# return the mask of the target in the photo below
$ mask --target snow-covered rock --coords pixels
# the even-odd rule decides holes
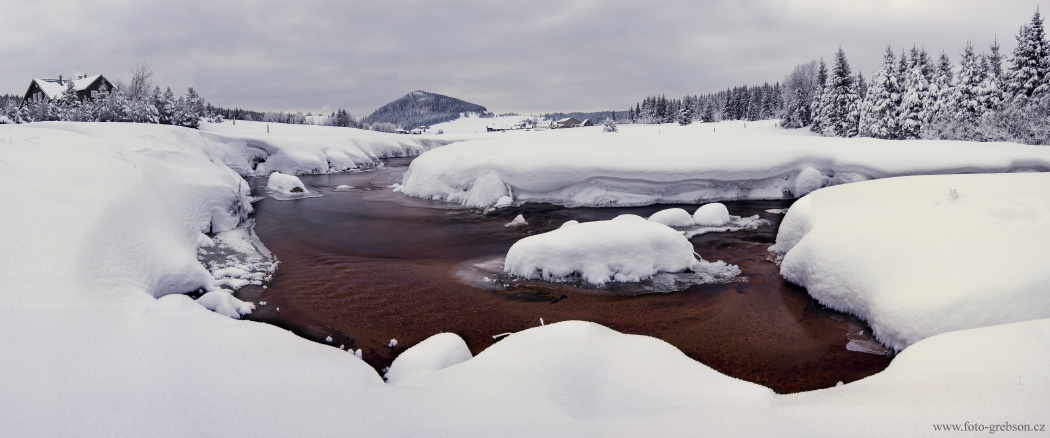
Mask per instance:
[[[529,223],[524,219],[523,215],[519,214],[510,222],[504,225],[506,227],[518,227],[527,225]]]
[[[949,331],[1050,317],[1050,269],[1045,269],[1050,250],[1050,173],[1020,173],[1016,174],[918,176],[865,182],[821,189],[795,202],[783,220],[773,252],[782,257],[781,273],[788,280],[806,287],[810,294],[829,307],[859,316],[870,324],[878,341],[899,350],[925,338]]]
[[[634,215],[622,215],[611,220],[582,223],[521,239],[509,249],[505,262],[504,272],[520,277],[544,279],[550,281],[565,281],[577,277],[587,282],[600,285],[610,281],[623,282],[635,282],[650,278],[658,272],[678,272],[699,268],[699,263],[694,256],[692,244],[680,233],[665,225],[650,221]]]
[[[388,383],[401,385],[409,383],[414,380],[418,380],[450,366],[458,364],[471,359],[473,356],[463,339],[453,333],[440,333],[430,337],[400,354],[391,365],[385,376]]]
[[[702,206],[697,209],[692,216],[692,219],[695,224],[701,226],[722,226],[730,222],[731,218],[725,205],[721,203],[710,203]]]
[[[288,175],[278,172],[274,172],[269,177],[267,185],[267,188],[276,192],[285,194],[302,193],[309,193],[300,179],[293,175]]]
[[[689,227],[694,225],[693,217],[686,211],[680,208],[671,208],[656,212],[649,217],[648,220],[672,227]]]

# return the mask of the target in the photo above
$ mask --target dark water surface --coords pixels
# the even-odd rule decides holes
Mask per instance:
[[[300,177],[309,188],[325,196],[284,202],[268,198],[255,203],[256,233],[281,262],[273,282],[266,288],[248,287],[235,294],[242,299],[265,303],[247,318],[288,328],[305,337],[323,343],[331,335],[331,345],[363,350],[364,359],[378,370],[388,366],[399,353],[434,334],[448,331],[463,337],[475,355],[497,341],[492,336],[558,321],[590,320],[622,332],[652,336],[667,341],[691,357],[723,373],[770,387],[780,393],[805,391],[857,380],[888,367],[890,356],[851,350],[879,350],[862,320],[826,309],[807,295],[804,289],[784,281],[766,255],[783,216],[764,211],[789,207],[791,201],[725,202],[732,216],[758,215],[772,223],[756,230],[705,234],[691,238],[695,251],[708,261],[722,260],[739,266],[749,282],[693,286],[680,292],[625,296],[607,295],[551,283],[532,282],[507,290],[486,290],[457,281],[452,271],[462,262],[481,257],[503,255],[515,241],[526,236],[555,229],[567,220],[587,221],[609,219],[627,212],[645,217],[670,205],[629,208],[571,208],[533,204],[491,212],[451,208],[447,204],[408,198],[392,192],[388,185],[399,181],[410,159],[393,159],[376,171]],[[529,224],[515,229],[503,226],[521,213]],[[257,196],[265,195],[265,177],[250,181]],[[338,184],[355,187],[348,191],[333,191]],[[398,339],[397,347],[388,347],[389,339]],[[680,206],[692,212],[697,206]]]

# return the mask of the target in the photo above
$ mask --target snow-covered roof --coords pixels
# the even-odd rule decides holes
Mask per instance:
[[[60,99],[62,94],[67,87],[66,80],[59,84],[59,80],[34,78],[33,80],[44,94],[48,98],[53,100]],[[83,91],[102,75],[94,75],[72,80],[76,91]]]

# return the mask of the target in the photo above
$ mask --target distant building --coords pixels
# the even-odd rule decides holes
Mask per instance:
[[[572,117],[556,120],[552,126],[553,129],[568,128],[575,127],[579,126],[581,122],[577,119]]]
[[[31,82],[27,91],[22,101],[21,105],[34,101],[49,100],[53,101],[61,98],[62,94],[66,89],[69,82],[72,82],[77,95],[78,100],[82,101],[90,98],[94,98],[104,85],[109,90],[113,90],[113,84],[101,75],[96,75],[92,76],[83,76],[73,80],[63,79],[60,75],[58,79],[46,79],[34,78]]]
[[[589,119],[585,119],[584,121],[579,124],[579,126],[583,127],[590,126],[594,126],[594,125]]]

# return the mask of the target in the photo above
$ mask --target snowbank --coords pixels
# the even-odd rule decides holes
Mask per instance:
[[[671,208],[656,212],[649,217],[648,220],[668,226],[673,227],[689,227],[694,225],[693,217],[686,211],[680,208]]]
[[[218,124],[202,123],[201,130],[209,145],[208,152],[210,157],[225,164],[243,176],[266,176],[274,172],[292,175],[336,172],[370,168],[378,165],[381,158],[412,156],[418,155],[427,150],[470,137],[448,135],[436,136],[418,136],[384,133],[350,128],[307,125],[292,125],[258,122],[226,121]]]
[[[473,207],[489,207],[501,196],[512,196],[516,202],[549,202],[572,206],[645,205],[656,203],[690,203],[742,199],[775,199],[799,197],[820,187],[895,176],[929,174],[1009,172],[1023,170],[1050,170],[1050,148],[1003,143],[980,143],[949,141],[894,141],[865,138],[825,138],[800,130],[775,129],[772,121],[677,125],[621,126],[618,135],[603,135],[600,126],[503,135],[483,140],[464,142],[426,152],[412,163],[399,190],[408,195],[457,203]]]
[[[545,233],[524,238],[513,244],[506,256],[504,267],[506,273],[525,278],[552,281],[570,281],[578,278],[591,284],[602,285],[609,281],[622,282],[636,282],[651,278],[657,273],[666,272],[674,273],[690,270],[696,272],[717,271],[719,277],[732,277],[740,273],[739,269],[723,262],[713,263],[696,260],[691,243],[680,233],[665,225],[633,215],[621,215],[611,220],[582,223],[567,226]]]
[[[1016,174],[919,176],[867,182],[819,190],[796,202],[782,222],[775,246],[770,249],[782,257],[781,272],[786,279],[806,287],[810,294],[829,307],[856,315],[870,323],[877,339],[898,350],[930,336],[949,331],[1050,317],[1050,270],[1046,266],[1050,250],[1050,173],[1020,173]]]

